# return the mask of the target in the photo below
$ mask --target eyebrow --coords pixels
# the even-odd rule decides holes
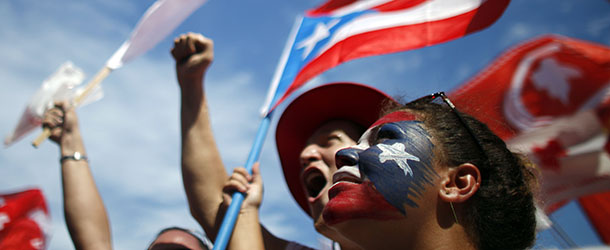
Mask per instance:
[[[370,146],[377,138],[378,132],[381,127],[387,123],[384,123],[370,129],[369,131],[369,135],[371,135],[367,138],[363,138],[369,143]],[[359,139],[358,144],[362,141],[360,140]],[[363,133],[367,133],[366,131]]]

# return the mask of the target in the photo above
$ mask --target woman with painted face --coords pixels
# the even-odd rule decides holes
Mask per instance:
[[[458,111],[442,92],[416,100],[388,113],[372,125],[361,137],[357,146],[341,150],[336,155],[338,170],[333,176],[333,185],[329,191],[329,201],[322,212],[325,222],[364,249],[524,249],[533,244],[535,237],[535,211],[533,189],[536,183],[531,164],[523,157],[508,150],[504,142],[479,121]]]

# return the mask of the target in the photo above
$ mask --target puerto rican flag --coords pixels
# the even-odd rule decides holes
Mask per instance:
[[[500,17],[511,0],[339,0],[330,0],[320,6],[307,12],[293,31],[282,56],[263,109],[263,113],[269,112],[295,90],[317,75],[341,63],[358,58],[414,49],[449,41],[488,27]]]
[[[610,229],[607,225],[610,220],[610,214],[605,208],[610,207],[610,193],[601,194],[590,198],[582,196],[610,191],[610,99],[610,47],[589,42],[556,35],[545,35],[520,44],[508,50],[475,77],[449,95],[460,110],[473,115],[485,123],[497,134],[504,139],[511,150],[526,154],[539,168],[541,206],[546,213],[551,213],[569,201],[581,197],[580,202],[587,205],[585,209],[599,233],[610,245]]]

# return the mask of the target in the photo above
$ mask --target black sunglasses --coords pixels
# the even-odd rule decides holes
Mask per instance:
[[[438,98],[442,99],[442,100],[452,111],[456,115],[458,119],[474,140],[477,145],[485,157],[485,160],[487,160],[487,153],[483,148],[482,144],[470,126],[469,127],[462,115],[458,111],[455,106],[445,94],[444,92],[438,92],[422,97],[410,102],[411,103],[432,103]]]

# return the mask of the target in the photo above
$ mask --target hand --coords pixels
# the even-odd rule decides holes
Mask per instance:
[[[61,139],[65,136],[69,135],[78,130],[78,122],[76,113],[72,107],[66,102],[56,102],[53,108],[46,111],[43,117],[43,121],[42,126],[50,129],[51,133],[50,139],[58,144],[61,144]]]
[[[201,82],[203,75],[213,60],[214,55],[213,50],[213,41],[200,34],[190,33],[183,34],[174,40],[174,48],[172,48],[171,53],[176,62],[176,70],[179,83],[182,88],[189,88],[188,84],[194,82],[201,84]]]
[[[223,204],[228,207],[231,201],[231,195],[236,191],[237,191],[247,194],[242,205],[241,211],[244,212],[252,210],[258,210],[262,201],[263,191],[263,184],[260,172],[259,163],[254,163],[252,171],[252,176],[248,174],[245,168],[241,167],[235,168],[233,173],[223,188]]]

